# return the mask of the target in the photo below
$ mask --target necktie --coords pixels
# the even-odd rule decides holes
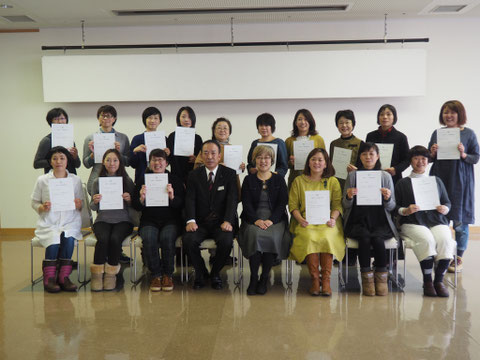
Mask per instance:
[[[209,191],[211,191],[213,187],[213,177],[214,173],[212,172],[210,172],[208,178],[208,185]]]

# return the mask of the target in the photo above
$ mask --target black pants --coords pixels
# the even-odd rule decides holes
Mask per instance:
[[[385,246],[385,240],[377,238],[364,237],[362,238],[358,238],[359,247],[358,252],[359,261],[361,269],[370,268],[371,264],[371,247],[373,250],[376,268],[385,268],[387,263],[387,258]]]
[[[212,225],[199,225],[198,229],[194,232],[187,232],[183,237],[183,244],[190,258],[195,269],[196,277],[201,278],[208,273],[198,245],[207,238],[213,238],[217,246],[212,267],[211,274],[217,276],[225,264],[231,251],[233,242],[233,232],[225,232],[221,230],[220,223]]]
[[[118,265],[120,256],[122,251],[122,243],[125,238],[133,232],[133,224],[128,222],[123,222],[111,224],[104,222],[98,222],[93,225],[93,230],[97,240],[95,247],[94,258],[94,264],[103,264],[107,262],[111,265]]]

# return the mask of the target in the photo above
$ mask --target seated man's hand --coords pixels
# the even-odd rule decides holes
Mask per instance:
[[[226,232],[230,232],[233,231],[233,227],[228,221],[224,221],[221,225],[220,228],[221,226],[222,231]]]
[[[189,232],[195,232],[198,228],[198,224],[197,226],[196,222],[189,222],[191,223],[187,223],[186,227],[186,231]]]

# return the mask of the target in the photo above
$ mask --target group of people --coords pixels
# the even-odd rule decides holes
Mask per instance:
[[[354,136],[355,116],[351,110],[338,111],[334,119],[341,136],[332,142],[328,153],[311,112],[305,109],[298,110],[294,117],[291,136],[284,141],[274,136],[276,121],[270,113],[257,116],[256,125],[260,138],[252,142],[246,164],[242,163],[237,171],[224,166],[224,146],[228,144],[233,126],[227,118],[219,118],[213,123],[211,140],[205,141],[196,133],[193,154],[186,156],[175,155],[175,131],[169,135],[164,149],[146,149],[144,133],[135,136],[130,144],[127,136],[113,129],[118,115],[114,107],[107,105],[98,108],[99,133],[115,133],[115,148],[106,151],[100,164],[94,161],[94,134],[85,139],[83,161],[85,166],[92,169],[87,186],[91,199],[90,204],[82,204],[81,181],[75,174],[80,162],[77,148],[51,147],[51,134],[41,140],[33,166],[44,169],[46,173],[38,178],[32,196],[32,206],[40,214],[35,234],[46,248],[43,270],[45,291],[53,292],[77,290],[70,278],[74,239],[80,239],[80,209],[85,205],[98,212],[93,227],[97,242],[92,266],[92,291],[114,290],[120,267],[121,243],[134,229],[134,211],[141,212],[139,232],[143,242],[143,259],[151,274],[150,291],[172,291],[176,239],[181,234],[183,245],[195,270],[194,289],[201,289],[209,282],[213,289],[224,288],[220,272],[229,259],[233,241],[236,236],[244,256],[249,259],[250,277],[247,295],[266,294],[271,267],[277,262],[287,258],[306,263],[311,277],[310,295],[331,296],[330,277],[334,257],[341,262],[345,254],[345,237],[357,240],[363,295],[387,295],[388,265],[384,240],[406,237],[420,263],[423,276],[424,295],[446,297],[449,293],[443,282],[445,271],[462,270],[462,257],[468,242],[468,225],[474,223],[474,182],[473,165],[479,161],[479,146],[474,132],[465,126],[467,113],[459,101],[453,100],[441,105],[439,123],[446,128],[460,128],[458,159],[438,160],[437,130],[432,133],[428,148],[418,145],[410,149],[406,135],[395,129],[397,111],[391,104],[382,105],[377,114],[378,129],[369,133],[365,142]],[[49,191],[49,179],[73,177],[75,192],[75,210],[52,212]],[[415,202],[412,179],[427,176],[426,170],[429,162],[433,162],[429,175],[435,176],[440,202],[435,210],[422,210]],[[357,205],[357,176],[359,172],[381,170],[381,205]],[[103,177],[121,177],[123,185],[123,209],[102,210],[99,179]],[[313,191],[329,191],[330,217],[324,224],[308,224],[306,193]],[[168,174],[168,206],[147,206],[148,188],[144,182],[147,173]],[[332,163],[336,148],[352,150],[346,178],[337,178]],[[307,156],[303,171],[295,168],[295,142],[313,140],[314,147]],[[141,115],[146,132],[156,131],[162,120],[160,110],[150,106]],[[214,238],[216,245],[210,273],[204,263],[199,246],[205,238]],[[192,107],[181,107],[175,120],[178,127],[195,128],[196,117]],[[47,115],[48,124],[68,124],[68,116],[63,109],[54,108]],[[378,144],[394,144],[390,167],[382,167]],[[135,183],[126,173],[125,166],[135,167]],[[402,172],[411,165],[412,171],[408,177],[402,179]],[[238,202],[242,202],[241,225],[237,215]],[[238,173],[246,169],[248,173],[241,184]],[[452,239],[449,226],[452,220],[456,242]],[[452,263],[456,250],[457,264]],[[288,183],[284,179],[289,170]]]

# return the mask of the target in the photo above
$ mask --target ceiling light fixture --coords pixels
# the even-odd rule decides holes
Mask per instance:
[[[13,6],[8,4],[0,4],[0,8],[5,9],[9,9],[13,8]]]

